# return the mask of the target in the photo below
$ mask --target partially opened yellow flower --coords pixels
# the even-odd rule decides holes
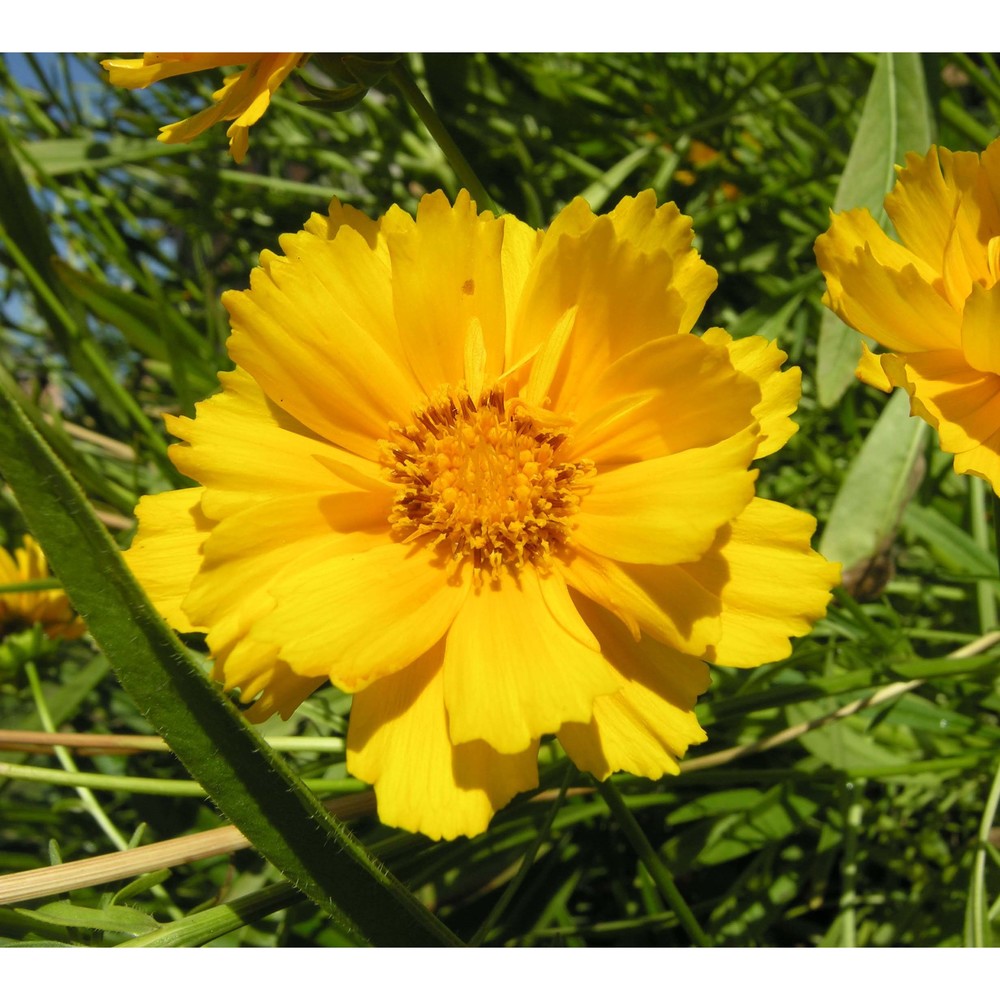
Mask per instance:
[[[155,82],[174,76],[247,63],[244,69],[225,77],[222,87],[213,94],[213,105],[182,121],[161,127],[159,140],[168,143],[188,142],[219,121],[232,121],[227,133],[230,140],[230,152],[237,163],[241,163],[247,153],[249,128],[258,121],[266,110],[274,93],[289,74],[302,63],[302,53],[146,53],[141,59],[103,59],[101,66],[110,72],[110,83],[130,89],[144,88]]]
[[[0,637],[28,629],[37,623],[50,639],[72,639],[81,636],[86,630],[85,624],[74,612],[65,593],[60,588],[36,591],[20,591],[0,592]],[[24,535],[21,547],[10,553],[0,546],[0,584],[18,584],[47,579],[50,575],[45,555],[32,536]]]
[[[741,667],[774,661],[823,613],[838,570],[809,549],[813,518],[754,495],[753,460],[779,448],[793,432],[800,372],[779,370],[785,355],[762,337],[736,341],[717,328],[700,337],[689,333],[717,278],[691,246],[690,220],[646,191],[599,218],[578,198],[542,233],[513,218],[479,214],[464,191],[453,207],[441,192],[422,198],[416,218],[395,207],[376,222],[334,201],[328,217],[313,215],[303,231],[280,238],[284,256],[264,252],[248,291],[226,293],[234,333],[227,344],[238,369],[221,377],[224,391],[198,406],[196,419],[170,418],[175,465],[202,486],[143,498],[129,563],[171,625],[206,632],[218,679],[252,705],[250,718],[289,713],[325,680],[353,694],[346,760],[351,773],[375,785],[381,820],[438,838],[477,834],[513,795],[536,786],[538,740],[555,733],[576,764],[602,778],[619,769],[655,778],[678,770],[677,758],[705,737],[692,711],[709,680],[703,658]]]
[[[981,155],[933,147],[925,157],[910,153],[885,206],[901,242],[894,241],[879,228],[867,210],[853,210],[834,216],[829,231],[816,241],[816,256],[828,282],[824,302],[852,327],[874,338],[888,353],[873,354],[865,344],[857,377],[883,391],[902,386],[911,397],[911,411],[938,429],[942,449],[955,454],[954,469],[986,479],[1000,494],[1000,187],[1000,141],[995,141]]]

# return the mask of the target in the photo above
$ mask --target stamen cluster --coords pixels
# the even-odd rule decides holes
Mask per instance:
[[[405,542],[433,533],[446,543],[453,559],[471,558],[477,581],[485,570],[496,580],[502,567],[515,568],[530,563],[544,568],[553,550],[565,545],[572,531],[572,519],[587,488],[583,480],[594,470],[591,461],[561,462],[557,459],[567,437],[540,428],[517,399],[506,400],[503,387],[492,387],[474,400],[464,387],[447,387],[423,408],[415,411],[413,422],[404,427],[391,424],[389,440],[380,442],[390,479],[400,487],[389,519],[392,526]]]

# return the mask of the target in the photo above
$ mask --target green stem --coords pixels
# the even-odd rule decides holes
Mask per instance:
[[[995,544],[995,554],[998,564],[998,571],[1000,571],[1000,497],[994,491],[993,496],[993,525]]]
[[[30,580],[17,581],[10,583],[0,584],[0,594],[9,593],[32,592],[42,591],[54,589],[61,589],[61,585],[58,579],[50,577]]]
[[[110,820],[88,788],[74,783],[78,794],[86,809],[118,850],[127,850],[128,842]],[[55,732],[54,727],[46,705],[35,663],[27,662],[25,666],[26,675],[43,729],[48,733]],[[62,747],[57,746],[53,748],[65,774],[53,771],[52,774],[58,778],[75,778],[78,773],[75,763],[70,754]]]
[[[984,480],[971,476],[970,489],[972,534],[976,542],[984,551],[989,552],[989,530],[987,514],[986,492],[989,488],[994,501],[994,516],[996,511],[996,495]],[[994,594],[995,580],[984,579],[976,582],[977,602],[981,631],[985,633],[994,630],[998,624],[996,602]]]
[[[522,859],[521,866],[479,929],[469,941],[469,946],[479,946],[484,942],[488,934],[502,915],[522,884],[535,860],[538,850],[548,837],[554,820],[565,799],[565,794],[575,770],[571,765],[566,770],[559,793],[553,802],[537,835],[529,845]]]
[[[56,746],[55,751],[66,770],[62,771],[54,768],[0,762],[0,777],[35,783],[122,793],[178,797],[207,798],[209,793],[198,781],[179,779],[161,779],[122,775],[109,775],[95,772],[74,770],[71,758],[62,747]],[[355,779],[317,779],[304,782],[314,794],[324,795],[356,793],[368,787]],[[115,842],[119,849],[125,848]]]
[[[389,74],[419,118],[450,162],[459,180],[469,191],[480,210],[486,209],[499,214],[497,206],[433,108],[403,63],[399,60],[393,66]]]
[[[116,947],[197,947],[214,940],[229,932],[239,929],[302,900],[304,896],[302,892],[288,883],[278,883],[201,912],[184,917],[152,933],[124,942]]]
[[[988,947],[990,931],[986,903],[985,872],[986,853],[989,846],[989,835],[993,825],[1000,802],[1000,766],[998,764],[982,815],[970,881],[970,887],[966,915],[966,945],[973,947]]]
[[[672,909],[694,944],[709,948],[713,943],[699,925],[694,915],[679,892],[669,871],[648,840],[618,791],[610,780],[600,782],[595,781],[595,785],[631,846],[653,880],[668,906]]]

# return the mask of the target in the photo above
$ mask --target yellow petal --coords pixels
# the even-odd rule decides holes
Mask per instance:
[[[974,284],[964,309],[962,327],[962,347],[966,358],[971,366],[981,372],[1000,374],[1000,283],[987,289]]]
[[[332,242],[305,231],[285,244],[296,255],[285,259],[269,253],[261,256],[262,267],[252,272],[250,292],[225,292],[223,301],[232,316],[233,334],[227,345],[233,359],[253,376],[268,397],[317,434],[365,458],[378,459],[377,441],[385,435],[389,422],[405,423],[422,393],[404,359],[397,355],[399,340],[387,307],[392,295],[392,281],[381,256],[352,228],[342,226]]]
[[[759,443],[755,426],[713,445],[689,450],[600,472],[594,479],[591,492],[582,499],[574,541],[575,546],[628,563],[672,564],[690,562],[706,552],[719,529],[744,509],[753,496],[756,472],[747,469]]]
[[[716,288],[718,278],[716,270],[704,262],[697,251],[692,247],[693,233],[691,218],[681,214],[676,204],[672,202],[657,206],[655,193],[648,189],[633,197],[625,197],[609,214],[619,235],[643,252],[665,251],[675,260],[673,284],[684,300],[685,308],[681,316],[678,332],[686,333],[691,330],[709,297]]]
[[[464,378],[464,343],[472,319],[480,323],[485,347],[487,384],[493,382],[503,369],[506,328],[504,288],[500,256],[506,223],[486,213],[478,215],[467,191],[461,191],[453,208],[441,191],[420,199],[415,227],[403,232],[384,229],[392,265],[392,297],[397,325],[406,332],[405,350],[424,394],[431,395],[444,384],[455,385]]]
[[[343,690],[356,691],[376,679],[406,667],[442,637],[454,620],[468,595],[471,574],[457,566],[451,573],[432,545],[389,543],[360,552],[340,554],[336,538],[290,565],[284,575],[269,588],[277,606],[250,631],[251,639],[278,647],[282,657],[296,673],[306,676],[327,676]]]
[[[602,780],[617,770],[655,779],[666,773],[678,774],[677,760],[691,745],[701,743],[706,737],[693,712],[697,697],[708,688],[709,676],[705,663],[647,639],[636,643],[619,623],[601,609],[581,600],[581,612],[600,640],[603,653],[612,664],[622,683],[618,692],[595,699],[593,719],[587,724],[571,723],[563,726],[557,736],[575,764]]]
[[[200,506],[203,491],[200,487],[167,492],[142,498],[135,509],[139,527],[131,548],[123,554],[130,569],[143,586],[154,605],[171,626],[183,632],[199,631],[180,608],[200,567],[204,545],[215,522],[206,517]]]
[[[312,493],[283,497],[256,505],[227,517],[214,527],[203,547],[203,558],[199,573],[192,581],[183,608],[191,620],[201,625],[215,625],[224,615],[238,614],[242,605],[260,589],[266,589],[286,568],[323,545],[327,556],[361,552],[385,543],[391,497],[389,493],[378,495],[359,491],[335,494]],[[245,614],[244,632],[254,623],[254,612]]]
[[[227,66],[247,63],[255,58],[257,54],[239,53],[148,53],[142,58],[101,60],[101,66],[109,72],[109,83],[131,89],[144,88],[155,82],[172,77]]]
[[[752,425],[761,399],[759,387],[736,371],[727,349],[692,335],[666,337],[646,344],[619,359],[600,376],[577,410],[578,423],[569,439],[570,454],[604,465],[621,465],[711,445]]]
[[[925,157],[911,152],[906,155],[906,167],[899,172],[896,185],[885,201],[886,209],[903,243],[940,273],[944,273],[949,244],[954,245],[967,281],[983,281],[987,275],[984,232],[997,233],[1000,229],[1000,216],[995,202],[984,187],[978,155],[970,152],[955,153],[933,146]]]
[[[853,328],[872,337],[891,351],[914,351],[959,346],[961,315],[953,309],[944,294],[943,284],[938,280],[939,290],[928,278],[927,267],[909,263],[896,267],[882,262],[869,243],[851,248],[847,240],[837,241],[820,237],[816,244],[817,259],[827,278],[828,290],[824,302]],[[836,217],[827,237],[833,237],[841,217]],[[901,255],[907,252],[889,241]],[[836,253],[831,247],[844,243]]]
[[[501,252],[501,265],[503,280],[506,325],[504,351],[505,368],[515,363],[513,337],[515,315],[529,274],[533,266],[544,237],[544,233],[534,229],[512,216],[502,216],[504,228]]]
[[[814,518],[785,505],[756,497],[725,531],[712,555],[686,571],[708,591],[722,595],[721,639],[706,651],[706,659],[730,666],[755,666],[785,658],[791,653],[790,637],[807,634],[815,621],[824,615],[831,589],[840,582],[840,565],[828,562],[810,548],[810,539],[816,526]]]
[[[317,436],[266,397],[254,380],[244,370],[219,374],[223,391],[196,406],[196,419],[167,417],[168,429],[187,444],[171,446],[170,457],[179,470],[207,487],[202,501],[205,514],[217,520],[255,504],[280,497],[323,491],[346,492],[357,490],[357,481],[343,465],[348,462],[356,474],[364,477],[368,488],[378,490],[382,482],[378,465],[353,456]]]
[[[338,198],[333,198],[330,203],[327,216],[322,216],[317,213],[313,213],[303,227],[305,231],[330,240],[335,238],[341,227],[346,226],[356,231],[365,241],[370,249],[378,253],[385,266],[389,266],[388,250],[384,240],[379,240],[381,220],[374,220],[354,207],[343,203]],[[371,303],[372,309],[377,308],[378,303]]]
[[[908,267],[914,268],[922,280],[930,286],[935,286],[941,275],[940,261],[932,265],[928,260],[890,238],[875,221],[867,209],[853,209],[837,214],[831,212],[831,224],[828,231],[815,240],[815,254],[832,294],[835,288],[840,290],[840,269],[854,260],[857,253],[862,250],[877,263],[895,271],[901,271]]]
[[[548,234],[526,282],[513,327],[510,364],[530,355],[542,344],[563,317],[574,305],[577,310],[569,348],[565,351],[548,389],[550,409],[569,415],[597,377],[619,357],[647,341],[679,332],[685,308],[683,297],[671,285],[675,263],[665,251],[645,255],[618,237],[609,219],[601,218],[580,236]]]
[[[968,473],[983,479],[990,483],[995,493],[1000,497],[1000,429],[983,441],[981,445],[956,455],[954,462],[955,471],[959,473]]]
[[[758,335],[735,340],[722,328],[713,328],[705,332],[702,339],[708,343],[725,347],[733,364],[739,372],[753,379],[759,387],[761,398],[752,411],[759,424],[763,438],[754,458],[760,458],[778,451],[797,430],[798,426],[790,417],[797,407],[801,392],[801,370],[796,366],[782,372],[781,366],[787,359],[787,354],[779,349],[776,344]]]
[[[244,158],[247,148],[249,127],[257,122],[269,105],[271,96],[284,80],[299,64],[300,54],[277,53],[258,56],[243,69],[226,78],[223,86],[213,94],[214,104],[189,118],[161,128],[160,140],[169,143],[188,142],[218,121],[236,121],[228,131],[233,158],[238,164]]]
[[[956,350],[941,350],[899,356],[887,355],[883,357],[883,367],[893,384],[905,388],[911,399],[911,414],[922,417],[938,430],[942,449],[954,453],[964,453],[980,446],[993,436],[1000,426],[1000,376],[971,368],[963,353]]]
[[[261,695],[243,714],[250,723],[259,724],[277,713],[284,721],[319,687],[326,683],[326,678],[304,678],[296,674],[279,660],[271,672],[263,678]]]
[[[385,824],[425,834],[433,839],[473,836],[485,830],[495,811],[505,805],[515,794],[537,786],[537,741],[518,754],[500,754],[480,740],[454,746],[449,738],[444,693],[441,643],[406,669],[374,683],[354,696],[348,735],[347,766],[350,773],[375,786],[379,816]]]
[[[860,380],[871,386],[884,392],[891,392],[893,387],[885,373],[881,363],[882,355],[875,355],[864,342],[862,342],[862,356],[855,373]]]
[[[459,744],[482,739],[500,753],[516,753],[524,750],[543,734],[554,732],[566,721],[589,721],[595,696],[615,690],[617,683],[597,649],[597,644],[572,604],[561,576],[556,571],[543,577],[528,565],[515,578],[505,574],[497,584],[485,583],[479,591],[470,594],[448,633],[444,663],[444,688],[452,742]]]
[[[615,614],[629,629],[634,639],[638,640],[640,630],[682,652],[702,655],[721,635],[721,599],[718,588],[706,589],[699,579],[692,577],[685,566],[659,566],[624,564],[582,551],[562,566],[560,570],[570,587]]]

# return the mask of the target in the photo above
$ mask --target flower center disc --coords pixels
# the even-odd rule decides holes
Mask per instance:
[[[582,480],[594,469],[591,461],[559,462],[557,453],[567,438],[539,428],[516,400],[506,401],[503,389],[495,386],[474,401],[465,389],[448,387],[422,409],[414,412],[414,422],[404,427],[391,424],[389,440],[380,442],[389,477],[399,488],[389,521],[405,542],[433,532],[448,544],[455,560],[470,556],[478,579],[484,569],[497,579],[503,566],[520,568],[525,562],[546,566],[552,550],[565,544],[572,530],[571,520],[586,488]]]

